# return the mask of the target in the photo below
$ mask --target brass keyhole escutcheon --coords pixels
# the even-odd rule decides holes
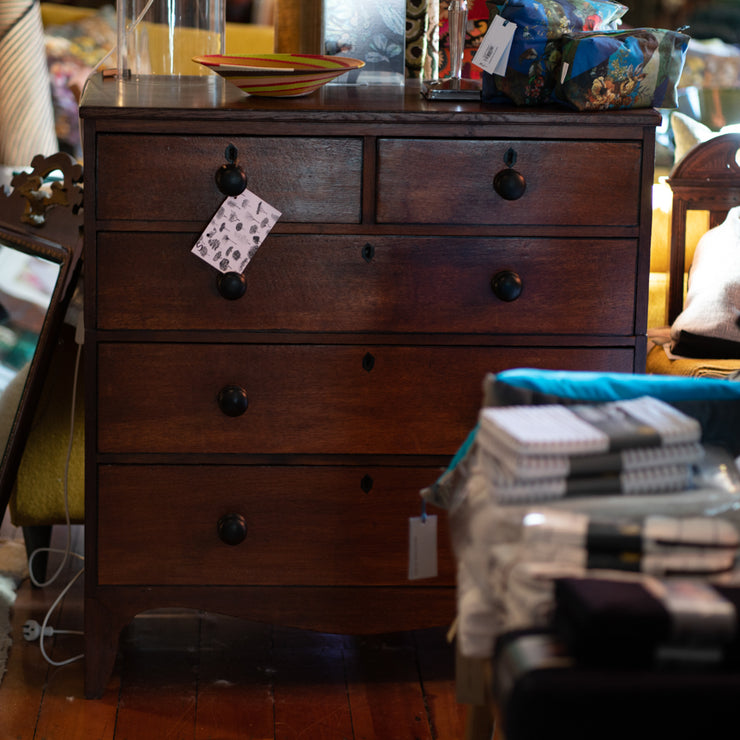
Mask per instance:
[[[361,251],[362,257],[367,263],[371,262],[374,257],[375,253],[375,249],[372,244],[366,243],[363,247]]]
[[[237,164],[238,152],[237,147],[230,143],[226,148],[224,156],[228,163],[222,165],[216,172],[215,179],[218,188],[224,195],[231,196],[236,196],[240,194],[246,189],[247,183],[246,173],[241,166]]]

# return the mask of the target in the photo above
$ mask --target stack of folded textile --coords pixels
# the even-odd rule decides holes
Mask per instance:
[[[532,563],[573,564],[587,569],[630,571],[662,576],[679,574],[685,576],[704,576],[731,571],[734,565],[740,542],[736,529],[730,522],[714,517],[692,517],[680,518],[652,515],[637,520],[595,518],[579,512],[542,508],[525,514],[522,524],[521,544],[527,560]]]
[[[740,666],[740,640],[737,627],[740,616],[740,586],[728,586],[692,578],[645,578],[640,583],[588,577],[584,578],[565,578],[555,582],[555,610],[553,625],[555,633],[578,665],[600,667],[649,668],[657,665],[706,664]]]
[[[683,490],[691,487],[693,467],[704,456],[700,423],[661,400],[647,396],[639,398],[598,404],[566,406],[557,405],[486,407],[480,413],[476,442],[479,450],[478,463],[483,468],[493,499],[500,503],[517,503],[555,499],[573,495],[658,493]]]
[[[734,524],[716,517],[695,517],[681,518],[650,516],[634,524],[596,521],[566,512],[539,513],[534,527],[524,527],[524,539],[533,542],[559,542],[571,547],[579,545],[586,550],[589,569],[582,576],[554,578],[552,627],[577,663],[602,667],[644,668],[663,663],[724,663],[738,660],[740,649],[737,626],[740,615],[740,588],[737,584],[738,573],[735,566],[740,538]],[[628,579],[602,569],[639,571],[641,575]]]
[[[464,656],[483,657],[491,652],[496,636],[516,630],[551,629],[557,624],[573,654],[628,656],[618,645],[634,639],[634,651],[641,640],[652,640],[650,627],[639,624],[643,614],[651,615],[645,603],[647,597],[666,604],[667,583],[710,584],[737,587],[736,603],[740,606],[740,569],[737,565],[740,538],[735,524],[718,516],[704,515],[677,517],[662,515],[632,516],[590,515],[579,510],[550,507],[493,506],[478,508],[470,519],[465,538],[458,539],[458,635]],[[670,608],[699,621],[710,614],[701,602],[680,603],[674,595]],[[685,599],[694,598],[700,587],[684,588]],[[598,610],[603,602],[610,609],[604,617]],[[709,619],[701,627],[712,627]]]

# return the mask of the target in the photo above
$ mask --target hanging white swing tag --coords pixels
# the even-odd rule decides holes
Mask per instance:
[[[496,15],[484,37],[471,62],[488,73],[505,76],[513,38],[517,27],[515,23],[504,19],[501,15]]]
[[[438,572],[437,557],[437,515],[427,515],[422,517],[410,517],[409,522],[409,566],[408,579],[412,580],[436,577]]]

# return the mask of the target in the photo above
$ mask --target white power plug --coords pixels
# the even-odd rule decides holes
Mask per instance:
[[[37,640],[41,635],[42,629],[40,624],[35,620],[27,620],[23,627],[23,637],[30,642]],[[48,626],[44,629],[44,636],[49,637],[53,635],[54,631],[52,627]]]
[[[24,623],[23,630],[23,637],[30,642],[39,639],[42,633],[42,626],[35,620],[28,620]],[[46,626],[43,630],[43,637],[49,637],[60,634],[77,635],[82,635],[83,632],[75,630],[66,630],[54,629],[50,626]]]

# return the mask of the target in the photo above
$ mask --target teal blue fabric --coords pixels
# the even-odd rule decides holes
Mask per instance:
[[[468,454],[474,442],[478,430],[479,424],[476,424],[470,432],[461,446],[457,451],[448,466],[446,472],[454,470],[462,459],[464,459]]]
[[[496,381],[543,393],[580,401],[604,402],[648,395],[669,402],[703,400],[740,400],[740,383],[720,379],[582,371],[558,371],[524,368],[518,368],[499,372],[496,376]]]
[[[454,456],[446,469],[432,484],[421,491],[421,496],[424,501],[449,510],[454,504],[457,495],[464,483],[464,473],[459,472],[470,456],[479,426],[477,423]]]
[[[487,378],[487,401],[493,405],[508,405],[514,403],[599,403],[639,397],[647,395],[670,403],[699,421],[702,426],[702,443],[722,446],[734,456],[740,455],[740,382],[721,379],[583,371],[561,371],[526,368],[517,368],[500,372]],[[458,450],[443,474],[421,494],[431,502],[448,508],[463,484],[459,470],[470,455],[478,428],[476,424]]]

